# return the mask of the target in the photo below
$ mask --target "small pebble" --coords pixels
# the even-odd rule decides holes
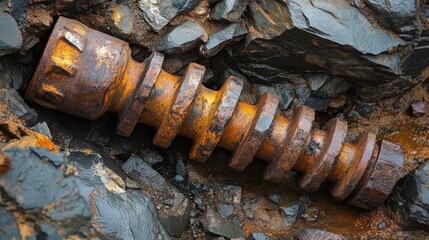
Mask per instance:
[[[184,178],[182,176],[178,175],[177,174],[174,178],[174,181],[177,182],[183,182],[184,180]]]
[[[202,199],[200,198],[198,198],[194,200],[195,204],[200,205],[203,203]]]
[[[418,102],[411,104],[409,110],[412,116],[415,117],[420,117],[425,115],[426,114],[425,103],[423,101],[419,101],[421,102]]]
[[[381,230],[385,229],[387,226],[387,224],[384,220],[382,221],[378,224],[378,229]]]
[[[230,204],[220,203],[217,208],[218,212],[221,216],[223,218],[227,218],[233,214],[234,208],[232,204]]]
[[[245,214],[247,218],[252,219],[254,218],[254,211],[251,209],[245,209]]]

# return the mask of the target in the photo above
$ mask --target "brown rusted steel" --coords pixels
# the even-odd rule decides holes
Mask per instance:
[[[153,144],[167,148],[178,134],[192,139],[194,144],[190,152],[190,159],[202,162],[206,161],[216,146],[232,151],[233,155],[229,165],[235,170],[243,171],[255,157],[268,162],[268,166],[264,172],[264,179],[274,182],[282,182],[290,175],[291,171],[298,171],[302,173],[297,183],[298,188],[307,192],[312,192],[318,189],[322,182],[327,179],[333,182],[330,191],[335,199],[342,200],[349,198],[350,204],[366,209],[375,207],[383,202],[399,178],[405,155],[400,147],[385,141],[377,144],[375,134],[367,132],[361,134],[356,143],[344,142],[347,131],[347,123],[337,118],[331,120],[323,130],[313,129],[315,114],[313,110],[304,106],[300,107],[292,120],[285,118],[277,109],[279,98],[275,95],[265,92],[258,104],[252,105],[238,100],[243,88],[243,81],[231,75],[219,91],[208,89],[201,84],[206,69],[202,66],[194,63],[189,65],[182,77],[172,75],[162,70],[163,55],[155,52],[142,63],[134,61],[130,56],[131,52],[126,42],[91,29],[76,21],[60,17],[56,24],[36,71],[26,93],[26,99],[50,108],[56,109],[88,119],[98,118],[107,111],[116,112],[119,116],[117,131],[120,135],[129,136],[138,122],[149,125],[157,129]]]
[[[0,152],[0,175],[1,175],[8,171],[11,166],[9,157]]]

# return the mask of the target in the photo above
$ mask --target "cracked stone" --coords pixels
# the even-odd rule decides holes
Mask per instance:
[[[41,133],[51,139],[52,139],[52,136],[49,128],[46,122],[41,122],[43,123],[39,123],[32,127],[31,129],[34,131]]]
[[[38,116],[36,112],[27,105],[17,91],[13,89],[0,89],[0,102],[2,102],[6,104],[9,110],[19,118],[25,121],[28,126],[30,126],[34,125],[36,121]]]
[[[138,3],[139,7],[143,12],[143,16],[145,20],[152,28],[156,32],[158,32],[170,22],[173,18],[177,16],[180,12],[187,11],[194,8],[198,3],[198,1],[192,0],[140,0]]]
[[[399,0],[364,0],[371,10],[375,13],[374,16],[386,27],[390,28],[395,31],[401,33],[405,33],[417,30],[417,21],[416,16],[418,3],[414,0],[407,1]]]
[[[49,152],[45,149],[35,148],[27,149],[14,148],[3,151],[10,158],[13,166],[10,170],[0,177],[0,187],[10,199],[14,200],[24,214],[33,214],[48,220],[53,227],[40,225],[42,231],[40,237],[48,235],[55,239],[54,233],[61,234],[61,239],[77,233],[85,236],[94,228],[102,237],[112,239],[142,239],[142,236],[152,239],[165,239],[169,238],[159,222],[156,209],[150,197],[139,190],[126,190],[124,180],[111,169],[121,169],[114,166],[112,161],[109,165],[113,168],[108,168],[104,164],[107,160],[96,154],[88,154],[80,152],[71,152],[63,163],[59,165],[52,163],[57,163],[56,158],[65,158],[62,154]],[[73,174],[69,173],[71,168]]]
[[[270,240],[269,236],[267,234],[260,232],[256,232],[252,233],[249,239],[252,240]]]
[[[201,42],[201,37],[205,34],[205,30],[197,23],[192,21],[185,21],[171,29],[171,30],[163,35],[159,40],[154,47],[155,51],[163,52],[163,53],[171,55],[175,55],[186,52],[194,48],[197,44]]]
[[[17,23],[13,17],[7,13],[1,11],[0,14],[0,27],[2,34],[0,34],[0,57],[13,52],[19,49],[21,46],[23,42],[22,35]]]
[[[223,219],[219,214],[209,207],[206,212],[203,224],[208,231],[214,234],[228,238],[235,238],[244,237],[243,230],[229,221]]]
[[[15,217],[13,213],[8,211],[4,208],[0,206],[0,239],[13,239],[20,240],[21,236],[19,230],[18,224]]]
[[[282,207],[283,213],[284,211],[285,217],[283,223],[283,225],[288,226],[290,226],[298,220],[305,211],[310,201],[311,201],[308,196],[304,196],[299,199],[293,202],[287,206],[286,207]]]
[[[124,163],[122,167],[129,177],[137,181],[141,186],[143,190],[149,192],[153,198],[157,206],[161,224],[163,225],[165,230],[171,235],[176,236],[180,236],[188,224],[190,215],[191,205],[188,199],[180,191],[167,181],[157,172],[149,166],[146,162],[139,158],[135,157],[131,157]]]
[[[246,8],[249,2],[249,0],[222,0],[215,5],[211,12],[211,18],[215,20],[219,20],[233,22],[239,22],[241,18],[241,16]]]
[[[231,55],[242,72],[252,81],[266,84],[270,84],[287,80],[284,73],[291,72],[303,73],[312,71],[341,76],[363,85],[367,84],[382,83],[396,79],[400,73],[399,63],[400,59],[396,52],[390,53],[393,49],[405,43],[400,38],[392,36],[381,29],[373,27],[367,18],[357,9],[350,5],[347,1],[337,0],[304,0],[288,0],[281,3],[273,0],[256,0],[249,3],[249,14],[253,21],[253,30],[247,36],[242,46],[235,48]]]
[[[222,218],[226,218],[230,217],[233,213],[234,209],[234,206],[231,204],[220,203],[217,208],[218,213],[219,213]]]
[[[41,161],[47,158],[38,156],[45,151],[47,157],[51,153],[45,149],[40,149],[39,155],[30,149],[25,149],[13,148],[4,152],[11,160],[13,166],[10,170],[0,177],[0,188],[4,190],[7,195],[16,202],[22,211],[33,213],[41,212],[53,222],[65,229],[65,233],[78,233],[79,229],[90,227],[90,211],[87,203],[81,194],[73,176],[65,177],[62,169],[47,161]]]
[[[220,29],[219,31],[215,32],[208,37],[208,41],[203,45],[201,46],[200,51],[201,54],[207,57],[214,56],[226,46],[234,42],[241,40],[247,33],[247,27],[243,24],[231,23],[233,24],[228,25],[225,27]]]
[[[27,83],[30,79],[33,73],[32,66],[26,64],[27,60],[24,56],[24,59],[15,59],[15,57],[7,56],[3,56],[5,57],[0,58],[0,88],[9,88],[17,90],[22,90]]]
[[[400,224],[407,229],[423,229],[429,232],[429,161],[427,161],[415,170],[404,177],[398,182],[388,199],[387,204],[395,215],[400,219]]]

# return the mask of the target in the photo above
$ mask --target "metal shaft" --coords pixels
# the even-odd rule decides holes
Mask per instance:
[[[76,21],[61,17],[56,24],[36,71],[26,93],[26,99],[40,104],[46,107],[56,109],[88,119],[95,119],[101,116],[107,111],[116,112],[119,116],[117,131],[120,135],[129,136],[138,122],[149,125],[157,129],[153,142],[158,146],[167,148],[178,134],[193,139],[193,146],[189,154],[190,159],[205,162],[217,146],[234,152],[228,165],[235,170],[243,171],[255,157],[267,161],[268,165],[264,172],[264,179],[273,182],[281,182],[289,176],[292,170],[302,172],[297,182],[298,189],[308,192],[316,191],[326,178],[332,182],[330,191],[335,199],[340,200],[348,199],[350,204],[366,209],[373,208],[383,202],[401,175],[404,156],[401,147],[386,141],[376,142],[376,136],[369,132],[363,132],[355,143],[344,142],[347,132],[347,123],[337,118],[330,120],[324,130],[319,130],[312,127],[315,115],[313,110],[304,106],[299,108],[293,119],[286,119],[277,109],[279,97],[266,92],[255,106],[238,100],[244,85],[242,80],[231,76],[219,91],[208,89],[201,84],[206,69],[202,66],[191,62],[182,76],[175,76],[162,70],[163,55],[155,52],[142,63],[132,60],[128,43],[91,29]]]

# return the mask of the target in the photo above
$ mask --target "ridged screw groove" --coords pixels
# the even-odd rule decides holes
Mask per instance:
[[[163,55],[155,52],[142,63],[131,60],[129,47],[125,42],[102,33],[88,28],[79,22],[61,17],[57,23],[26,94],[27,99],[45,106],[63,111],[89,119],[94,119],[109,111],[119,113],[118,134],[128,137],[138,122],[157,128],[153,143],[166,149],[178,134],[192,139],[194,143],[189,155],[190,159],[202,162],[206,161],[217,146],[234,152],[228,166],[237,171],[243,171],[255,157],[267,161],[268,165],[263,174],[265,180],[273,182],[282,182],[290,176],[292,171],[302,172],[297,181],[298,189],[307,192],[315,192],[326,179],[332,182],[330,192],[335,199],[342,200],[349,198],[349,204],[366,209],[374,208],[384,201],[401,175],[404,153],[400,147],[386,141],[376,142],[375,134],[368,132],[362,133],[355,143],[346,142],[347,123],[339,118],[335,118],[329,121],[323,130],[313,128],[315,113],[311,108],[302,105],[295,113],[293,119],[286,119],[278,110],[279,96],[266,92],[255,106],[238,100],[243,88],[243,81],[233,76],[228,77],[223,87],[218,91],[211,90],[202,85],[205,68],[199,64],[191,63],[180,77],[169,74],[162,70]]]

